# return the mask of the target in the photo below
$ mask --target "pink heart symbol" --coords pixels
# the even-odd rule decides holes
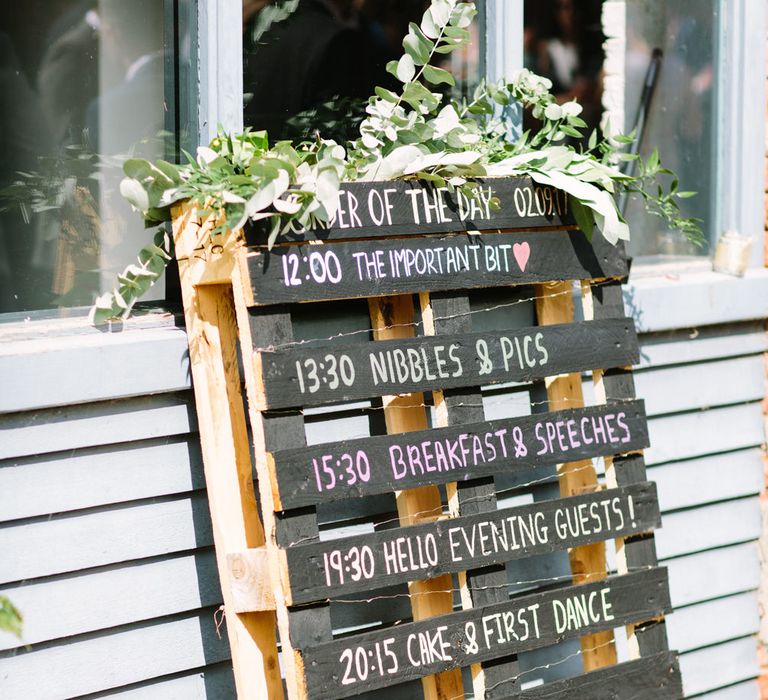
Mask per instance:
[[[530,246],[528,242],[521,243],[515,243],[513,246],[513,253],[516,260],[521,271],[524,271],[530,256]]]

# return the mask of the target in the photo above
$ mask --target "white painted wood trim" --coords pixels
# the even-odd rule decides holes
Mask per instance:
[[[605,55],[602,102],[603,112],[601,127],[607,134],[623,133],[625,121],[625,64],[626,42],[626,7],[625,0],[606,0],[602,6],[602,22],[605,39],[603,46]]]
[[[633,317],[640,333],[692,328],[703,326],[768,318],[768,269],[749,269],[743,278],[707,271],[649,277],[631,278],[624,292],[625,307],[628,314]]]

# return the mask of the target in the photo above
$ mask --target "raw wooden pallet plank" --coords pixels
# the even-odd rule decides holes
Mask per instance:
[[[381,586],[504,563],[516,559],[652,530],[661,524],[655,487],[651,482],[625,489],[605,491],[488,512],[481,512],[445,519],[432,523],[382,531],[364,535],[290,547],[284,551],[287,580],[284,585],[291,604],[306,603],[338,595],[370,590]]]
[[[468,333],[445,338],[433,337],[412,338],[344,346],[305,349],[297,346],[274,350],[267,346],[255,346],[255,353],[264,373],[263,394],[256,397],[258,407],[275,409],[295,406],[311,406],[432,389],[442,390],[515,381],[519,382],[597,367],[622,366],[637,360],[638,346],[632,322],[627,319],[606,321],[553,324],[543,328],[534,327],[499,333]]]
[[[374,339],[377,343],[392,340],[402,341],[415,335],[415,311],[413,301],[409,296],[396,296],[368,300],[369,310]],[[413,620],[417,621],[451,612],[453,608],[453,580],[449,573],[426,580],[413,580],[408,585]],[[427,428],[427,415],[422,392],[403,393],[397,395],[383,396],[382,403],[387,433],[396,434],[423,430]],[[412,525],[435,520],[442,512],[442,497],[437,487],[430,485],[396,492],[396,503],[400,525]],[[439,673],[423,675],[421,679],[425,700],[440,700],[445,697],[460,700],[464,697],[463,679],[458,669],[446,669]]]
[[[528,177],[478,179],[478,195],[472,200],[459,191],[453,192],[418,181],[361,182],[341,183],[338,213],[325,228],[289,233],[287,238],[297,240],[335,240],[349,238],[374,237],[422,233],[426,228],[431,232],[462,232],[475,230],[568,225],[573,223],[567,195],[550,187],[536,184]],[[249,242],[266,242],[268,234],[257,225],[249,236]],[[498,207],[492,207],[491,198],[498,199]]]
[[[380,436],[316,445],[312,447],[273,453],[270,473],[276,508],[284,509],[432,484],[447,483],[534,467],[541,467],[564,461],[632,451],[648,446],[647,431],[642,401],[634,401],[615,407],[590,407],[480,423],[471,423],[396,435]],[[478,407],[482,417],[482,405],[476,400],[460,402]]]
[[[373,241],[340,242],[321,246],[306,244],[248,248],[247,259],[250,281],[250,305],[261,305],[384,296],[456,289],[485,288],[570,279],[579,280],[625,276],[627,270],[623,255],[597,235],[594,246],[583,233],[576,231],[540,231],[521,233],[494,233],[402,238]]]
[[[562,282],[551,285],[539,285],[537,290],[536,309],[539,324],[543,326],[571,322],[575,317],[572,282]],[[605,578],[607,571],[605,543],[597,542],[572,549],[568,554],[575,583]],[[566,496],[599,488],[596,470],[592,461],[587,459],[558,463],[557,472],[561,495]],[[584,405],[581,376],[576,372],[547,377],[545,381],[549,409],[577,408]],[[594,635],[581,638],[581,649],[585,670],[592,670],[617,663],[613,630],[607,630]],[[603,366],[598,362],[594,361],[593,368]]]
[[[508,696],[503,700],[596,700],[679,700],[683,698],[682,683],[676,652],[665,652],[653,656],[626,662],[588,673],[584,675],[550,683],[525,690],[518,694]]]
[[[500,657],[635,621],[652,619],[670,609],[665,569],[653,569],[592,583],[524,596],[503,603],[457,612],[446,616],[411,623],[315,646],[305,654],[309,700],[326,700],[353,696],[374,688],[389,686],[431,673]]]
[[[241,697],[280,696],[282,691],[275,634],[275,611],[265,606],[242,611],[236,600],[237,578],[230,569],[228,554],[265,546],[265,537],[255,498],[248,431],[241,391],[241,381],[238,363],[238,330],[230,282],[234,261],[231,249],[235,241],[229,240],[202,266],[196,256],[205,258],[214,252],[210,242],[213,216],[200,223],[196,210],[177,212],[173,227],[175,250],[178,261],[193,383],[210,514],[217,564],[227,620],[226,629],[233,661],[236,688]],[[200,246],[204,255],[196,254]]]

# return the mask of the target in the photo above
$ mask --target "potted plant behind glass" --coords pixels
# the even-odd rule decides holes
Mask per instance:
[[[432,0],[419,25],[412,23],[403,41],[404,55],[386,67],[403,85],[398,92],[378,87],[368,102],[357,140],[342,145],[321,137],[297,144],[286,141],[270,145],[266,132],[248,130],[240,134],[220,134],[206,147],[202,147],[182,165],[133,158],[125,163],[121,192],[142,215],[148,227],[170,221],[173,207],[184,200],[217,220],[211,236],[239,230],[247,223],[259,221],[268,228],[268,244],[293,230],[323,229],[333,221],[338,209],[340,185],[344,182],[409,179],[435,184],[473,199],[477,178],[497,178],[522,175],[565,192],[576,223],[590,238],[595,227],[610,244],[629,239],[629,230],[616,205],[615,197],[623,193],[640,194],[650,212],[659,216],[695,243],[703,239],[697,219],[681,217],[677,201],[694,193],[679,191],[677,177],[662,165],[656,151],[630,175],[622,172],[619,163],[639,158],[624,151],[634,136],[590,134],[585,147],[570,144],[585,137],[580,105],[574,100],[560,105],[549,91],[551,82],[526,70],[517,71],[510,81],[481,82],[471,100],[454,100],[435,91],[442,85],[454,86],[451,73],[435,65],[436,58],[466,45],[476,10],[473,3],[454,0]],[[94,323],[127,316],[134,304],[161,275],[172,255],[172,240],[162,227],[152,243],[141,250],[137,263],[128,266],[118,280],[117,288],[97,298],[90,315]],[[529,109],[541,127],[510,139],[509,108]]]

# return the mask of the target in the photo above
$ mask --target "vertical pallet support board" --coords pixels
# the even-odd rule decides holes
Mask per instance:
[[[238,697],[333,700],[385,689],[394,696],[406,682],[419,682],[424,699],[580,698],[649,700],[683,697],[676,654],[668,649],[664,618],[671,610],[666,569],[658,566],[653,531],[661,524],[655,485],[647,480],[642,450],[649,445],[644,405],[635,396],[631,367],[639,355],[634,323],[625,316],[620,289],[627,267],[622,249],[608,245],[597,233],[591,243],[572,223],[565,194],[520,178],[480,181],[476,201],[415,182],[352,183],[342,186],[339,213],[327,230],[297,233],[269,249],[261,231],[212,233],[214,222],[187,204],[176,209],[174,226],[209,502]],[[381,435],[307,445],[305,411],[338,410],[346,404],[383,416]],[[530,688],[518,659],[520,653],[579,639],[584,673]],[[304,340],[296,325],[297,312],[316,302],[341,310],[352,300],[368,300],[369,325],[342,334],[328,326],[326,339]],[[473,294],[489,289],[518,294],[516,302],[535,302],[536,325],[483,332],[475,321],[489,306]],[[528,415],[486,420],[487,391],[530,386]],[[529,557],[567,552],[571,575],[538,582],[518,578]],[[351,507],[352,500],[363,505],[363,534],[325,535],[328,509]],[[512,496],[547,481],[555,468],[560,497],[508,505],[510,477],[520,478]],[[613,631],[626,628],[630,658],[618,664]],[[586,373],[593,379],[596,404],[585,406],[581,382]],[[616,572],[608,571],[605,542],[616,541]],[[574,320],[574,291],[579,284],[583,321]],[[605,464],[605,478],[598,479],[597,460]]]

